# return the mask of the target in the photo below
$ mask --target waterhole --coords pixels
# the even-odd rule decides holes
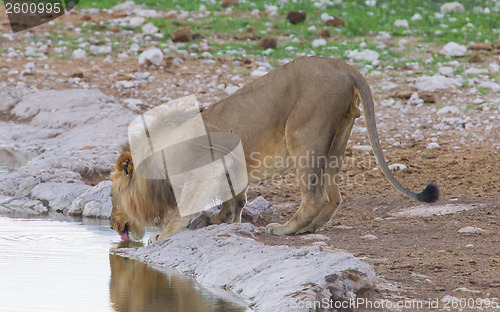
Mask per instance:
[[[121,257],[113,253],[116,248],[127,247],[120,244],[118,235],[110,229],[107,221],[72,222],[43,219],[16,219],[0,216],[0,311],[18,312],[53,311],[96,311],[139,312],[146,311],[193,312],[238,312],[247,310],[233,302],[225,300],[202,287],[189,278],[173,272],[169,274],[156,270],[141,262]]]

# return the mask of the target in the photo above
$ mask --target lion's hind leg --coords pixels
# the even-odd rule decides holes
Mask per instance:
[[[267,234],[282,235],[291,235],[296,234],[311,225],[316,216],[320,214],[323,208],[327,204],[328,198],[323,187],[324,166],[326,161],[326,157],[332,141],[333,137],[326,136],[320,137],[315,140],[302,135],[296,136],[292,133],[287,135],[287,145],[291,155],[295,160],[297,178],[301,193],[301,203],[299,208],[289,221],[284,224],[272,223],[266,227]],[[319,126],[316,123],[314,127]]]
[[[346,113],[341,119],[336,121],[338,128],[330,133],[334,134],[330,141],[321,141],[321,137],[316,139],[287,136],[287,143],[290,142],[290,150],[295,158],[306,157],[307,162],[299,161],[297,165],[297,176],[301,192],[302,200],[299,208],[289,221],[282,225],[275,223],[269,224],[266,228],[267,234],[282,235],[312,233],[325,224],[335,213],[341,202],[341,198],[338,186],[338,171],[341,167],[343,154],[350,135],[355,118],[360,117],[357,108],[357,99],[353,97]],[[324,130],[328,132],[328,127],[324,126]]]
[[[327,196],[327,200],[321,211],[312,221],[309,225],[296,232],[296,234],[312,233],[314,232],[328,222],[335,213],[342,201],[339,189],[339,184],[341,180],[338,174],[342,164],[342,159],[354,122],[354,118],[345,118],[343,123],[330,148],[328,159],[329,160],[325,167],[323,188]]]

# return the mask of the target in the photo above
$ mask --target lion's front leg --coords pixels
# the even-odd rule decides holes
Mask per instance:
[[[241,223],[241,215],[243,208],[245,205],[247,200],[246,197],[246,188],[245,190],[230,200],[223,203],[222,208],[218,211],[214,212],[211,217],[210,221],[212,224],[233,223]]]
[[[150,236],[148,243],[149,244],[158,242],[174,235],[186,229],[190,222],[192,216],[181,217],[176,215],[165,227],[162,231],[154,233]]]

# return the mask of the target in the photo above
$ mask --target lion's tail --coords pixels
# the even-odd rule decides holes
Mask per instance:
[[[434,183],[429,183],[425,189],[420,193],[415,193],[406,188],[398,182],[391,171],[388,167],[383,154],[380,143],[377,130],[374,109],[374,105],[372,95],[369,86],[363,77],[360,75],[354,79],[355,85],[355,93],[363,104],[365,121],[369,138],[376,160],[385,176],[394,187],[404,194],[423,202],[431,203],[437,201],[439,197],[439,188]]]

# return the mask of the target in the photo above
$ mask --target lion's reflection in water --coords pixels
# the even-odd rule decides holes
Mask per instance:
[[[110,284],[110,298],[113,309],[118,312],[156,311],[187,312],[243,312],[245,309],[234,304],[217,298],[199,289],[191,279],[185,277],[165,274],[149,267],[145,264],[139,261],[122,257],[118,255],[110,254],[111,277]]]

